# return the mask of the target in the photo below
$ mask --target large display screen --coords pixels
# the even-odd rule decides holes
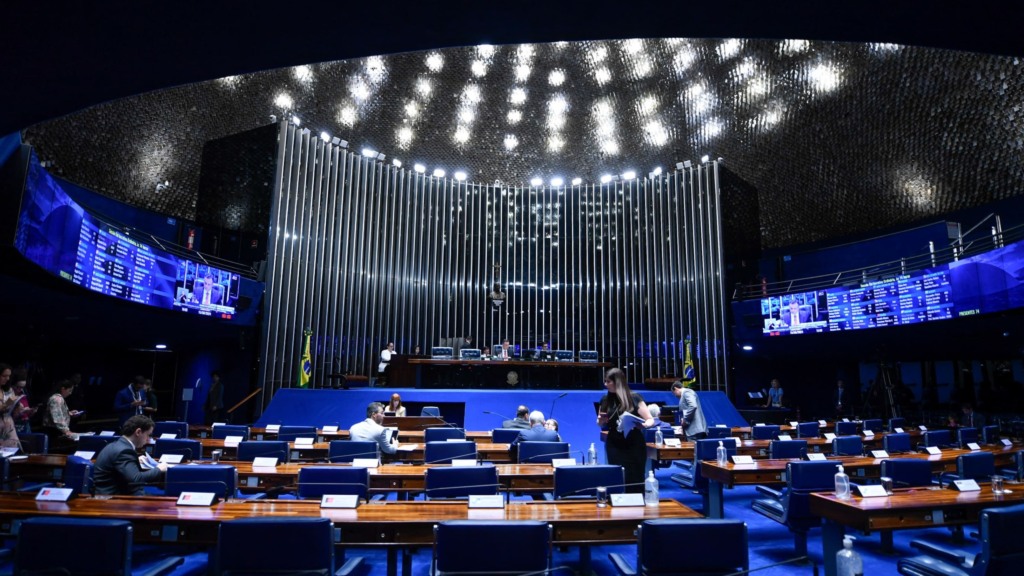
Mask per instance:
[[[958,261],[908,274],[856,285],[761,298],[762,334],[770,336],[819,332],[831,332],[910,324],[948,319],[1024,307],[1024,241]]]
[[[71,199],[60,183],[41,167],[34,155],[29,165],[15,242],[16,248],[30,260],[52,273],[92,291],[142,304],[228,320],[234,319],[242,280],[238,274],[212,267],[204,263],[181,258],[130,237],[116,227],[108,224],[86,211]]]

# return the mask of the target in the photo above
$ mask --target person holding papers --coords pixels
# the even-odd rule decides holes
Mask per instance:
[[[94,469],[94,486],[97,495],[129,495],[142,496],[146,485],[153,483],[163,475],[167,468],[167,464],[161,462],[149,469],[143,469],[143,459],[148,463],[152,461],[146,456],[139,456],[138,452],[148,444],[155,424],[148,416],[137,415],[129,418],[122,426],[120,439],[106,445],[97,457]]]
[[[382,453],[393,454],[397,452],[397,439],[391,439],[388,430],[381,425],[384,415],[384,405],[378,402],[371,402],[367,408],[367,419],[350,426],[349,432],[351,441],[370,441],[377,442]]]
[[[624,372],[616,367],[606,371],[604,382],[607,392],[600,404],[597,424],[607,431],[606,448],[606,459],[609,464],[623,466],[625,475],[625,492],[642,493],[646,460],[646,445],[643,431],[636,428],[648,428],[654,425],[654,421],[643,398],[638,394],[631,391]]]

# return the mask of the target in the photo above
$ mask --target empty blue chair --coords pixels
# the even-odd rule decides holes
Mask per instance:
[[[439,407],[435,406],[424,406],[421,410],[421,416],[425,416],[440,417],[440,412]]]
[[[336,440],[329,443],[328,461],[332,463],[350,463],[356,458],[379,458],[380,456],[378,443],[373,441],[362,441]]]
[[[199,440],[189,439],[175,439],[157,439],[153,447],[153,458],[158,459],[165,454],[179,454],[183,456],[183,461],[202,460],[202,444]]]
[[[957,443],[961,449],[967,449],[969,443],[978,443],[980,434],[978,429],[974,428],[959,428],[957,431]]]
[[[229,425],[225,424],[213,427],[211,434],[211,439],[223,439],[229,436],[241,436],[243,440],[249,440],[250,436],[250,430],[248,426],[240,425]]]
[[[871,431],[875,434],[880,434],[883,430],[883,424],[881,419],[866,419],[862,421],[862,431]]]
[[[727,427],[707,427],[707,439],[716,439],[727,438],[732,436],[731,428]]]
[[[453,459],[477,459],[477,450],[475,442],[469,441],[446,442],[427,442],[425,446],[424,459],[426,464],[450,464]]]
[[[162,434],[174,434],[176,439],[187,439],[189,436],[189,426],[187,422],[167,421],[164,421],[155,423],[152,435],[153,439],[159,439]]]
[[[237,448],[236,460],[250,462],[259,457],[277,457],[279,463],[285,463],[289,461],[289,444],[285,441],[277,440],[275,441],[246,441],[240,442]]]
[[[424,442],[441,441],[446,441],[450,439],[459,439],[464,440],[466,437],[465,430],[461,428],[443,427],[433,427],[424,429]]]
[[[1018,574],[1024,561],[1024,539],[1019,536],[1024,527],[1024,504],[1013,505],[982,510],[979,523],[981,552],[973,557],[963,551],[949,549],[935,543],[914,540],[910,546],[922,550],[924,555],[902,558],[898,561],[897,568],[900,574],[911,576],[938,576],[961,575],[970,576]]]
[[[477,574],[492,572],[513,574],[530,573],[543,573],[549,568],[551,553],[551,530],[549,525],[543,521],[520,520],[515,521],[497,520],[456,520],[437,523],[435,527],[431,574],[437,575],[470,573]]]
[[[757,440],[777,440],[780,432],[780,426],[776,425],[763,425],[761,426],[754,426],[752,429],[752,439]]]
[[[769,443],[769,458],[774,459],[796,459],[805,457],[807,453],[808,442],[805,440],[774,440]]]
[[[817,438],[819,434],[819,422],[805,422],[803,423],[798,423],[797,430],[797,438]]]
[[[183,492],[194,492],[215,493],[221,500],[236,496],[238,480],[236,467],[225,464],[206,464],[200,465],[174,466],[167,469],[165,481],[165,495],[177,497]]]
[[[368,500],[369,482],[369,469],[360,467],[324,466],[304,466],[299,471],[297,481],[298,485],[297,496],[301,499],[320,499],[324,494],[341,495],[355,495],[364,500]]]
[[[95,452],[97,455],[109,444],[118,440],[119,436],[106,436],[84,435],[79,437],[78,450]]]
[[[491,434],[493,443],[505,443],[509,444],[516,440],[522,431],[522,429],[502,428],[500,429],[492,429]]]
[[[19,434],[19,438],[23,452],[27,454],[48,454],[48,435],[41,433],[25,433]]]
[[[574,498],[594,498],[596,494],[596,487],[602,486],[607,488],[609,494],[624,493],[624,471],[621,466],[613,465],[578,465],[576,466],[561,466],[554,469],[554,495],[555,499]]]
[[[437,467],[426,469],[424,479],[425,487],[424,495],[426,499],[457,498],[463,498],[473,495],[493,495],[498,493],[499,484],[497,470],[494,466],[483,466],[449,467]]]
[[[904,458],[906,459],[886,459],[881,462],[880,475],[893,479],[893,488],[931,486],[933,478],[931,463],[924,459]]]
[[[184,562],[181,556],[164,557],[132,571],[132,545],[133,531],[131,523],[125,520],[93,519],[58,517],[32,517],[21,522],[15,553],[14,573],[28,575],[34,574],[93,575],[127,576],[132,574],[152,576],[169,573]]]
[[[532,464],[551,463],[552,459],[557,458],[569,458],[569,444],[566,442],[550,442],[528,441],[518,443],[518,459],[519,463],[528,463]]]
[[[997,444],[1000,440],[1000,431],[998,425],[990,425],[982,428],[982,442],[986,444]]]
[[[922,436],[922,446],[927,447],[935,446],[940,447],[949,447],[953,444],[951,431],[947,430],[934,430],[924,432]]]
[[[276,440],[290,442],[294,442],[296,438],[313,438],[316,442],[317,432],[317,428],[314,426],[286,426],[282,425],[279,429]]]
[[[863,455],[863,444],[861,436],[838,436],[832,440],[832,456],[859,456]]]
[[[748,534],[746,524],[740,520],[708,519],[657,519],[644,521],[637,530],[636,568],[620,553],[610,553],[609,558],[620,575],[670,576],[691,574],[705,576],[722,575],[744,571],[749,568]],[[697,553],[687,554],[685,560],[680,558],[680,549],[683,545]]]
[[[906,419],[901,417],[894,418],[890,418],[888,425],[888,431],[893,432],[897,428],[905,429],[906,423]]]
[[[857,422],[849,422],[837,421],[835,424],[835,434],[838,436],[846,436],[853,435],[857,434]]]
[[[212,573],[227,576],[235,576],[257,574],[318,574],[342,576],[355,572],[362,564],[362,558],[349,559],[341,568],[335,570],[336,563],[342,559],[335,557],[334,528],[330,518],[304,517],[285,518],[246,518],[222,522],[219,527],[217,545],[211,556],[214,567]]]
[[[787,486],[782,492],[763,486],[757,486],[756,490],[769,498],[755,500],[752,505],[754,511],[787,526],[794,535],[796,555],[807,555],[807,537],[810,529],[820,525],[820,517],[812,515],[809,509],[810,494],[817,492],[826,492],[834,489],[834,477],[841,463],[833,461],[803,461],[787,463]]]
[[[911,437],[909,433],[888,433],[883,438],[883,449],[890,454],[907,453],[912,452]]]
[[[995,462],[994,455],[990,452],[972,452],[974,453],[963,454],[957,457],[957,472],[954,474],[943,474],[941,478],[942,482],[945,483],[955,480],[960,480],[973,479],[980,482],[984,481],[987,482],[995,473]]]
[[[706,492],[708,481],[702,476],[700,462],[706,460],[714,460],[717,456],[717,448],[720,441],[726,449],[729,458],[736,454],[737,448],[734,439],[702,439],[694,442],[694,457],[693,462],[677,463],[682,471],[672,475],[671,479],[684,488]]]
[[[88,495],[93,493],[93,463],[89,460],[73,455],[69,455],[66,460],[63,475],[63,484],[65,488],[72,488],[75,495],[83,494]]]
[[[1012,468],[1006,469],[1002,469],[1000,473],[1005,477],[1011,480],[1018,481],[1016,482],[1024,481],[1024,452],[1018,451],[1013,455]]]

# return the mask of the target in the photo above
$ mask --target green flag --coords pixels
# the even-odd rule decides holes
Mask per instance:
[[[298,387],[303,388],[308,387],[311,376],[311,371],[312,369],[310,351],[311,331],[307,329],[304,333],[305,341],[303,351],[300,362],[298,381]]]

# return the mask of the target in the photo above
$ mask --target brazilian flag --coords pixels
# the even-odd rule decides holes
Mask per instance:
[[[310,352],[311,330],[307,329],[304,333],[305,339],[304,347],[300,362],[298,381],[298,387],[303,388],[308,387],[311,376],[311,372],[312,368]]]
[[[695,371],[692,359],[691,348],[691,342],[688,336],[685,341],[685,351],[682,380],[683,384],[689,387],[696,382],[696,378]]]

